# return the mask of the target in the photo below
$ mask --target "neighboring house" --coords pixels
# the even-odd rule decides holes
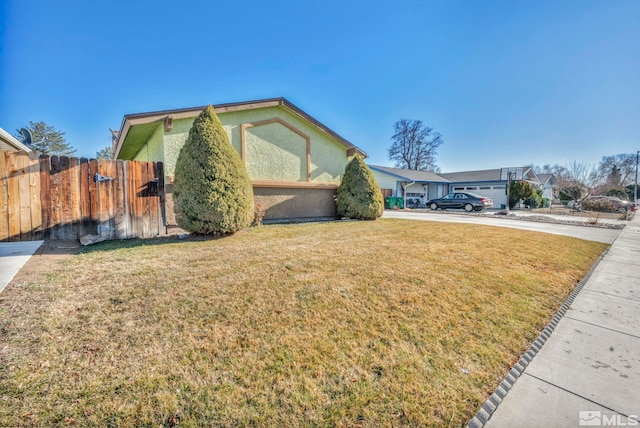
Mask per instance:
[[[31,152],[32,150],[7,132],[4,129],[0,128],[0,150],[11,151],[17,151],[27,153]]]
[[[442,173],[440,175],[450,180],[452,184],[449,189],[450,192],[459,191],[466,191],[493,198],[493,208],[503,208],[507,206],[506,187],[508,182],[515,180],[524,180],[536,185],[541,185],[540,181],[534,170],[529,167],[512,167],[508,168],[503,168],[487,170],[455,172],[453,173]]]
[[[449,193],[466,191],[492,198],[494,203],[493,208],[500,208],[507,205],[506,186],[510,180],[525,180],[531,183],[545,188],[544,196],[549,198],[552,193],[551,187],[554,181],[553,177],[545,177],[544,182],[530,167],[517,167],[447,173],[438,173],[418,171],[370,165],[372,170],[382,189],[388,189],[385,196],[393,196],[404,197],[408,199],[417,198],[422,202],[443,196]]]
[[[447,179],[437,174],[432,172],[411,170],[373,165],[369,165],[381,189],[384,196],[404,197],[406,201],[418,201],[418,204],[424,204],[427,200],[439,197],[447,193],[448,186],[451,182]],[[412,206],[409,202],[407,205]]]
[[[366,159],[367,154],[284,98],[275,98],[255,101],[214,105],[214,109],[229,137],[231,143],[241,156],[253,184],[255,201],[266,209],[265,220],[284,219],[332,217],[336,215],[334,196],[348,162],[356,153]],[[177,158],[194,120],[205,107],[192,108],[126,115],[114,143],[114,158],[163,162],[167,186],[167,224],[175,224],[171,194],[171,188]]]
[[[557,199],[556,193],[554,189],[556,182],[555,176],[552,174],[537,174],[538,178],[539,178],[540,184],[544,189],[543,193],[543,197],[548,199],[552,201]]]

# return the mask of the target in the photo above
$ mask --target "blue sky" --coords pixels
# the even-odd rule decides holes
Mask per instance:
[[[118,129],[125,114],[283,96],[368,153],[370,164],[391,165],[387,155],[393,123],[401,118],[419,119],[445,136],[437,158],[443,172],[533,164],[584,162],[595,164],[604,156],[640,150],[640,0],[521,1],[330,1],[132,1],[4,0],[0,2],[0,126],[11,133],[31,121],[44,121],[62,131],[81,156],[90,156],[110,143],[109,127]]]

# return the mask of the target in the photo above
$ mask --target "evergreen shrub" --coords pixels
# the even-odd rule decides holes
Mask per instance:
[[[254,200],[251,182],[245,167],[237,151],[233,148],[223,127],[212,106],[208,106],[195,120],[176,162],[173,192],[177,220],[180,227],[193,233],[204,234],[229,234],[248,227],[254,219]]]
[[[351,218],[369,220],[374,220],[382,215],[384,208],[382,193],[376,180],[372,172],[363,160],[359,156],[355,156],[347,165],[340,185],[337,190],[336,202],[338,215]]]

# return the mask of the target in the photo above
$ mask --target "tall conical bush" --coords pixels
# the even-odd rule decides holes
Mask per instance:
[[[374,220],[382,215],[384,208],[382,195],[378,184],[373,174],[361,157],[355,156],[347,165],[341,183],[338,188],[336,201],[338,215],[357,219]]]
[[[241,158],[231,144],[212,106],[208,106],[195,120],[176,162],[173,192],[177,222],[180,227],[193,233],[206,234],[226,234],[235,232],[249,226],[253,219],[254,202],[251,182]]]

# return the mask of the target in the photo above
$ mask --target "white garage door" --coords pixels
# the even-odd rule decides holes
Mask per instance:
[[[495,185],[497,186],[464,186],[466,187],[458,186],[454,187],[454,191],[465,191],[470,192],[493,199],[493,209],[500,209],[502,205],[506,204],[505,186]]]

